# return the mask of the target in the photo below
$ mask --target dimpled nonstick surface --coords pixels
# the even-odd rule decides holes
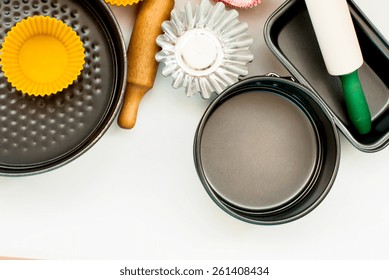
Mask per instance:
[[[264,211],[277,208],[290,202],[300,195],[308,186],[317,166],[318,152],[318,141],[316,132],[309,118],[303,110],[289,99],[279,95],[264,91],[251,91],[231,97],[225,101],[212,112],[204,127],[201,139],[201,161],[205,176],[210,185],[219,196],[232,205],[245,209],[256,211]]]
[[[54,17],[61,20],[76,31],[83,43],[85,50],[85,62],[83,71],[76,81],[66,89],[54,95],[43,97],[32,97],[17,91],[9,84],[0,68],[0,167],[6,170],[50,167],[81,151],[83,147],[89,145],[105,128],[107,121],[118,102],[118,98],[120,87],[117,83],[121,82],[120,69],[120,61],[115,61],[115,57],[120,50],[115,50],[114,41],[109,32],[113,24],[108,22],[105,12],[107,8],[103,2],[97,1],[71,1],[49,0],[0,0],[0,43],[2,44],[7,33],[15,24],[25,18],[37,15],[44,15]]]

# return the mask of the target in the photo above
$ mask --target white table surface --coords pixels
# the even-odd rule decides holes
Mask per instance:
[[[194,166],[192,152],[193,138],[198,122],[209,103],[198,96],[187,98],[183,91],[171,89],[171,80],[161,76],[160,67],[154,88],[143,98],[135,129],[129,131],[120,129],[115,122],[101,140],[82,156],[64,167],[40,175],[16,178],[0,177],[0,255],[48,259],[379,259],[389,259],[389,181],[387,177],[389,165],[389,149],[371,154],[360,152],[341,135],[341,162],[337,178],[328,196],[313,212],[294,222],[278,226],[261,226],[248,224],[231,217],[220,209],[206,193],[197,176]],[[272,72],[283,74],[288,73],[266,47],[262,33],[263,24],[268,17],[283,1],[279,0],[263,0],[262,4],[254,8],[240,12],[240,20],[249,22],[249,32],[254,38],[253,51],[256,59],[249,65],[250,75]],[[388,2],[383,0],[355,0],[377,27],[389,39]],[[122,25],[125,38],[128,43],[134,17],[134,7],[114,7],[114,11]],[[176,7],[182,9],[187,0],[176,0]]]

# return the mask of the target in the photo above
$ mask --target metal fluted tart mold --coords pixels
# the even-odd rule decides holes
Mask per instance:
[[[183,11],[172,10],[170,21],[166,21],[161,25],[164,33],[157,38],[157,43],[162,49],[156,56],[156,61],[165,63],[162,72],[165,77],[171,76],[173,80],[172,86],[176,88],[185,87],[187,96],[192,96],[199,91],[204,99],[209,99],[214,92],[218,94],[231,85],[237,82],[239,78],[248,74],[247,63],[253,61],[253,55],[249,48],[252,44],[253,40],[251,36],[247,34],[248,24],[238,20],[239,13],[235,10],[227,10],[223,3],[212,4],[207,0],[202,0],[199,6],[195,6],[192,2],[188,2]]]
[[[18,90],[26,94],[36,96],[42,96],[54,94],[61,91],[66,88],[74,82],[80,74],[83,68],[85,55],[84,52],[83,44],[76,32],[62,21],[46,16],[34,16],[25,19],[18,23],[10,30],[5,38],[1,51],[1,63],[4,74],[10,84]]]

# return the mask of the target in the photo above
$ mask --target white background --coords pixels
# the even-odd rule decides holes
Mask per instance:
[[[388,181],[389,149],[372,154],[362,153],[341,136],[341,161],[338,175],[332,190],[323,202],[311,213],[296,222],[278,226],[261,226],[248,224],[231,217],[218,208],[204,190],[195,171],[192,154],[193,138],[198,123],[209,102],[204,100],[198,95],[192,98],[186,97],[184,91],[171,89],[171,80],[161,76],[160,68],[153,89],[145,96],[141,104],[136,127],[129,131],[120,129],[115,122],[101,140],[81,157],[65,166],[50,172],[34,176],[15,178],[0,177],[0,255],[47,259],[322,259],[389,259],[389,185]],[[249,22],[249,32],[254,38],[253,52],[256,58],[249,66],[250,76],[270,72],[288,74],[265,45],[262,33],[264,22],[283,0],[263,0],[262,4],[254,8],[240,11],[240,20]],[[388,2],[383,0],[356,0],[377,27],[389,38]],[[113,8],[123,27],[125,38],[128,43],[134,17],[134,7]],[[182,9],[187,0],[176,0],[176,7]]]

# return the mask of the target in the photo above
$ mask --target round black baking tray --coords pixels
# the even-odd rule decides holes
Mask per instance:
[[[0,175],[30,175],[50,170],[63,165],[73,160],[85,152],[97,142],[107,130],[115,117],[121,104],[125,87],[127,67],[125,45],[119,26],[110,9],[104,1],[38,0],[18,0],[14,1],[2,0],[0,4],[0,43],[2,44],[6,35],[16,23],[28,17],[39,15],[49,16],[63,21],[79,35],[85,50],[85,64],[80,76],[73,84],[63,91],[53,95],[41,97],[33,97],[17,91],[8,82],[0,67]]]
[[[225,211],[238,219],[257,224],[280,224],[300,218],[312,210],[322,201],[329,191],[337,174],[340,154],[339,138],[334,121],[326,108],[312,93],[308,88],[288,79],[277,77],[258,76],[249,78],[239,82],[225,91],[208,107],[197,129],[194,144],[194,153],[195,165],[200,179],[211,198]]]

